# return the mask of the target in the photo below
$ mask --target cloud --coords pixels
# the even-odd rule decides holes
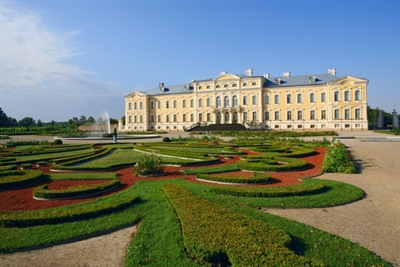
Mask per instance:
[[[67,99],[72,102],[74,98],[82,105],[81,110],[90,113],[90,107],[96,106],[97,102],[102,104],[108,97],[115,100],[115,96],[120,94],[115,92],[120,86],[114,83],[97,81],[93,79],[95,72],[82,69],[80,66],[68,63],[70,59],[84,55],[71,43],[80,35],[79,31],[74,31],[63,33],[51,31],[46,25],[40,15],[28,10],[15,7],[6,2],[2,2],[0,10],[0,30],[1,36],[0,65],[1,106],[7,107],[7,113],[23,116],[17,107],[19,103],[11,103],[19,98],[28,98],[33,101],[22,100],[28,105],[24,107],[31,113],[24,116],[34,116],[46,112],[55,116],[60,117],[56,112],[64,112],[64,117],[69,118],[70,114],[65,114],[65,111],[53,110],[56,106],[52,104],[44,103],[41,107],[29,106],[29,102],[40,103],[39,99],[44,97],[53,99]],[[73,108],[77,108],[75,102]]]

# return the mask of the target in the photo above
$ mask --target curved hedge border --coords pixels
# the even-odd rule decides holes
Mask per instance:
[[[237,175],[223,176],[219,176],[207,174],[197,174],[197,179],[205,180],[210,181],[226,183],[236,183],[251,184],[255,184],[268,183],[270,180],[271,176],[266,173],[260,173],[254,172],[252,176]]]
[[[188,175],[193,174],[197,175],[198,174],[208,174],[221,173],[233,171],[240,171],[241,169],[235,164],[232,164],[228,165],[219,166],[211,167],[205,167],[201,168],[189,169],[184,170],[184,173]]]
[[[189,256],[203,262],[208,262],[213,265],[246,266],[323,266],[323,264],[317,260],[297,255],[287,247],[291,242],[290,236],[272,225],[248,217],[235,212],[227,208],[218,205],[208,200],[199,197],[181,186],[174,184],[168,184],[163,186],[164,191],[174,207],[181,224],[184,245]]]
[[[133,193],[129,189],[119,193],[97,198],[95,200],[72,205],[49,209],[21,212],[0,212],[0,227],[25,227],[42,225],[47,224],[53,224],[83,220],[109,214],[113,212],[120,211],[125,209],[140,201],[140,197]]]
[[[234,188],[220,187],[211,189],[212,192],[225,195],[243,197],[258,197],[269,198],[278,197],[299,196],[312,195],[327,192],[330,188],[323,184],[316,184],[314,185],[310,185],[292,186],[286,187],[264,188]]]
[[[43,176],[42,172],[38,170],[26,170],[24,171],[12,171],[0,172],[0,190],[10,189],[13,188],[25,186],[41,180]]]
[[[305,168],[307,166],[307,162],[304,160],[295,158],[283,157],[274,157],[272,158],[263,158],[258,161],[249,162],[247,161],[239,161],[236,163],[242,170],[259,171],[280,171],[297,170]],[[283,164],[278,164],[282,162]]]
[[[83,185],[73,186],[66,189],[56,190],[48,190],[48,184],[41,185],[35,188],[33,192],[34,199],[40,199],[44,200],[51,199],[65,199],[86,197],[88,196],[100,194],[115,188],[120,184],[120,179],[115,179],[109,182],[97,184]]]

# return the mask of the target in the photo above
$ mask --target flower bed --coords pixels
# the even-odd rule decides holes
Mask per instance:
[[[328,146],[322,166],[322,170],[326,172],[341,173],[356,173],[356,166],[352,160],[350,155],[347,151],[345,146],[337,140],[329,146]]]
[[[168,184],[163,186],[164,191],[174,207],[181,224],[184,245],[189,256],[201,262],[207,262],[213,265],[252,266],[322,266],[323,264],[313,259],[297,255],[287,247],[291,242],[291,238],[281,230],[263,222],[248,217],[235,212],[227,208],[218,205],[208,200],[199,197],[181,186],[174,184]]]
[[[63,199],[84,197],[90,195],[100,194],[104,192],[112,189],[120,185],[119,179],[114,179],[105,183],[101,183],[85,185],[72,186],[65,189],[61,189],[55,190],[50,189],[48,184],[41,185],[37,187],[33,190],[33,194],[34,198],[39,199]]]

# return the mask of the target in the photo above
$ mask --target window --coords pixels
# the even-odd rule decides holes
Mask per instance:
[[[264,104],[269,104],[269,95],[265,95],[264,98]]]
[[[182,119],[183,122],[186,122],[186,114],[183,114]]]
[[[198,89],[201,90],[202,88],[202,86],[199,86]]]
[[[300,109],[298,112],[297,110],[297,118],[298,120],[302,120],[303,118],[303,113]]]
[[[157,118],[157,122],[160,123],[161,121],[161,115],[158,115]]]
[[[168,124],[169,120],[169,115],[166,115],[166,121]]]
[[[141,101],[140,103],[139,107],[140,105],[140,110],[144,109],[143,108],[143,103]]]
[[[224,88],[228,88],[228,84],[226,84],[225,83]]]
[[[244,121],[248,121],[248,117],[247,114],[248,116],[247,112],[243,112],[243,119]]]
[[[310,103],[315,103],[315,95],[316,94],[312,93],[310,95]]]
[[[129,102],[128,105],[128,109],[131,110],[131,102]]]
[[[297,95],[297,103],[302,103],[302,94],[300,93],[298,94]]]
[[[206,103],[207,107],[210,107],[211,105],[211,99],[209,98],[207,98]]]
[[[166,107],[168,110],[169,106],[169,101],[167,99],[166,103]]]
[[[243,105],[247,105],[247,96],[243,96]]]
[[[316,119],[315,116],[315,112],[316,111],[312,110],[310,112],[310,118],[311,120],[315,120]]]
[[[197,115],[199,116],[199,120],[197,121],[202,122],[203,120],[203,115],[204,114],[200,113]]]
[[[327,93],[323,92],[321,94],[321,102],[326,102],[326,94]]]
[[[287,104],[291,104],[292,100],[292,95],[291,94],[287,94],[286,99]]]
[[[279,102],[280,98],[279,100],[279,95],[275,95],[274,98],[274,102],[275,104],[279,104],[280,100]]]
[[[134,119],[134,123],[137,123],[137,116],[135,114]]]
[[[190,121],[193,122],[194,122],[194,114],[191,114],[190,117]]]
[[[138,109],[137,108],[137,104],[138,103],[134,102],[134,110]]]
[[[226,123],[230,121],[230,115],[227,111],[224,115],[224,122]]]
[[[217,112],[216,117],[216,122],[217,124],[221,123],[221,113],[219,112]]]
[[[157,103],[157,108],[160,109],[161,109],[161,103],[160,99]]]
[[[335,109],[334,112],[334,119],[339,119],[340,118],[340,114],[339,109]]]
[[[235,123],[235,125],[238,121],[238,114],[236,111],[234,112],[233,113],[232,123]]]
[[[287,120],[292,120],[292,111],[287,111]]]
[[[237,87],[237,84],[233,84],[232,87]]]
[[[360,90],[356,90],[355,93],[355,98],[354,96],[355,101],[360,101],[361,99],[361,95]]]
[[[184,98],[182,101],[182,108],[186,108],[186,101]]]
[[[220,88],[220,85],[216,85],[216,88]]]
[[[345,109],[345,119],[350,119],[350,109]]]
[[[345,91],[344,94],[344,100],[346,101],[350,101],[350,92],[349,91]]]
[[[253,112],[252,113],[252,120],[255,121],[257,120],[257,112],[255,111]]]
[[[192,98],[190,101],[190,107],[193,108],[194,106],[194,101]]]
[[[232,99],[232,105],[233,107],[237,107],[238,105],[238,103],[237,96],[233,96]]]
[[[211,86],[207,85],[206,89],[210,89],[210,87]]]
[[[339,96],[339,91],[335,91],[334,94],[334,101],[337,102],[340,100],[340,96],[339,98],[340,94]]]
[[[150,104],[150,109],[154,109],[154,101],[151,101]]]
[[[198,106],[201,107],[203,106],[202,102],[202,98],[201,97],[198,101]]]
[[[131,123],[132,123],[132,119],[130,115],[128,118],[128,122]]]
[[[265,120],[270,120],[269,111],[265,111],[264,116]]]
[[[221,99],[218,95],[218,97],[216,97],[216,106],[217,108],[221,107]]]
[[[256,86],[257,85],[256,82],[252,82],[252,86]]]
[[[359,109],[355,109],[355,117],[356,119],[360,119],[361,117],[361,110]]]
[[[274,116],[274,118],[276,121],[280,119],[280,116],[278,115],[280,115],[279,112],[280,111],[275,111]]]
[[[207,122],[210,122],[211,120],[211,113],[207,113],[206,118],[207,118]]]
[[[175,113],[173,116],[173,122],[175,122],[176,124],[177,120],[177,115]]]
[[[243,83],[243,87],[246,87],[247,85],[247,83]]]
[[[224,98],[224,107],[229,107],[229,98],[230,97],[226,96]]]
[[[177,101],[175,100],[173,100],[173,108],[177,108]]]
[[[150,118],[150,122],[153,123],[154,123],[154,115],[151,115]]]
[[[143,117],[144,116],[140,115],[139,120],[140,123],[143,123]]]
[[[252,97],[252,105],[257,105],[257,97],[258,96],[254,95]]]
[[[321,110],[321,119],[326,119],[326,110]]]

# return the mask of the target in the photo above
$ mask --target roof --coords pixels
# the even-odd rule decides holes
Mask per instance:
[[[334,75],[328,74],[312,74],[310,75],[292,76],[286,77],[280,76],[282,77],[269,77],[265,84],[264,82],[264,87],[278,87],[297,86],[314,85],[325,84],[339,79],[339,77]]]

